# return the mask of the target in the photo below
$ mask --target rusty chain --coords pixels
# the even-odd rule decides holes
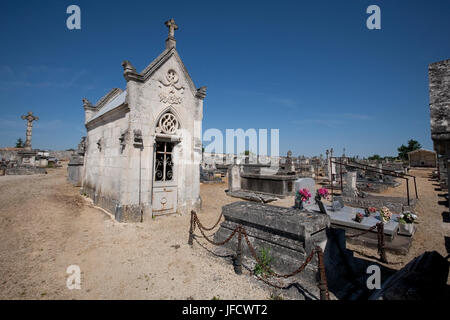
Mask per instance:
[[[218,225],[222,218],[223,214],[221,213],[217,221],[213,226],[209,228],[205,227],[201,224],[195,211],[192,211],[192,215],[193,213],[197,219],[198,223],[198,226],[204,230],[206,231],[210,231],[212,230]]]
[[[221,242],[215,242],[209,239],[208,236],[206,236],[203,230],[200,226],[198,218],[195,215],[194,218],[194,224],[197,224],[201,233],[206,240],[210,243],[214,245],[221,246],[225,244],[231,240],[236,233],[240,228],[240,226],[237,226],[233,231],[228,238]]]
[[[370,232],[374,230],[375,229],[377,229],[377,247],[381,262],[388,263],[385,251],[384,232],[384,226],[383,222],[379,222],[367,230],[358,234],[352,235],[347,235],[348,238],[352,238],[361,236]]]
[[[364,235],[372,231],[376,228],[378,224],[376,224],[370,228],[369,229],[362,232],[358,234],[351,235],[347,235],[345,236],[349,238],[358,237]]]

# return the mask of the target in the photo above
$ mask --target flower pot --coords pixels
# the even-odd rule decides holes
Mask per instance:
[[[293,206],[297,209],[302,210],[304,209],[304,205],[303,201],[300,201],[302,200],[296,198],[295,201],[295,206]]]
[[[386,217],[382,215],[380,215],[380,219],[383,224],[385,224],[389,222],[390,220],[390,218],[388,217]]]
[[[363,219],[363,217],[359,216],[355,216],[355,221],[359,223],[361,223]]]
[[[415,227],[414,224],[410,223],[399,223],[399,231],[398,233],[402,235],[411,236],[413,235],[415,231]]]

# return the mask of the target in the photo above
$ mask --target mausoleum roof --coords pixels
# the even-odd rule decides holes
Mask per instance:
[[[415,150],[407,153],[409,154],[420,153],[418,152],[425,153],[434,153],[436,152],[424,149],[419,149]]]
[[[98,112],[98,113],[93,116],[90,120],[91,121],[118,107],[125,103],[126,99],[127,91],[125,90],[120,93],[113,98],[104,105],[101,108]]]

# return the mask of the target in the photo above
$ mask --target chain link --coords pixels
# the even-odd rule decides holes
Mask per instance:
[[[225,244],[231,240],[236,233],[240,228],[240,226],[237,226],[233,231],[228,238],[221,242],[215,242],[209,239],[208,236],[206,236],[203,230],[200,226],[200,224],[198,219],[195,215],[194,218],[194,224],[197,224],[199,227],[199,229],[204,238],[210,243],[217,246],[221,246]]]
[[[372,231],[376,228],[377,228],[377,224],[373,226],[369,229],[358,234],[351,235],[347,235],[345,236],[349,238],[358,237],[364,235]]]
[[[223,214],[221,213],[218,220],[217,221],[212,227],[208,228],[203,226],[198,219],[198,217],[196,213],[195,214],[195,210],[193,213],[197,219],[199,227],[206,231],[210,231],[214,229],[220,222],[222,218]]]

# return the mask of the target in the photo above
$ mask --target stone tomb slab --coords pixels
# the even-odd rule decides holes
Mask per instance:
[[[359,223],[354,220],[357,212],[364,214],[364,209],[348,207],[344,207],[338,211],[334,211],[328,210],[328,214],[330,215],[331,223],[335,225],[340,225],[349,227],[363,231],[369,229],[381,221],[379,210],[375,213],[368,217],[364,217],[362,221]],[[391,220],[384,225],[384,233],[390,236],[390,237],[394,237],[397,233],[399,228],[398,218],[399,214],[393,214]]]
[[[347,236],[350,235],[359,233],[369,229],[374,225],[381,221],[380,218],[379,212],[374,213],[369,217],[364,217],[361,223],[359,223],[353,220],[357,212],[364,213],[364,209],[360,208],[344,207],[337,211],[333,211],[331,206],[326,206],[327,214],[329,215],[332,227],[345,230]],[[412,236],[406,236],[399,233],[400,229],[400,225],[398,221],[399,215],[397,214],[393,214],[391,220],[384,225],[385,243],[387,250],[393,253],[403,255],[407,254],[412,242]],[[347,241],[354,244],[376,248],[377,246],[377,233],[375,229],[374,231],[354,238],[348,238]],[[316,205],[311,206],[307,209],[316,212],[320,212],[320,208]]]
[[[295,175],[268,175],[249,173],[240,173],[241,183],[241,188],[245,190],[268,194],[277,196],[281,196],[294,195],[295,193],[294,187],[294,183],[297,178]]]
[[[269,254],[273,259],[272,265],[275,270],[282,273],[289,273],[297,269],[305,260],[307,256],[316,245],[325,245],[327,239],[326,230],[330,223],[328,215],[311,212],[305,212],[295,209],[249,202],[236,202],[221,207],[225,220],[213,237],[215,242],[226,240],[236,226],[241,225],[246,229],[250,240],[258,255],[264,249],[269,250]],[[317,273],[317,264],[315,258],[308,266],[304,273],[313,280]],[[244,257],[251,257],[251,253],[244,239],[242,239],[242,253]],[[231,241],[224,245],[235,252],[237,245],[237,235]]]

